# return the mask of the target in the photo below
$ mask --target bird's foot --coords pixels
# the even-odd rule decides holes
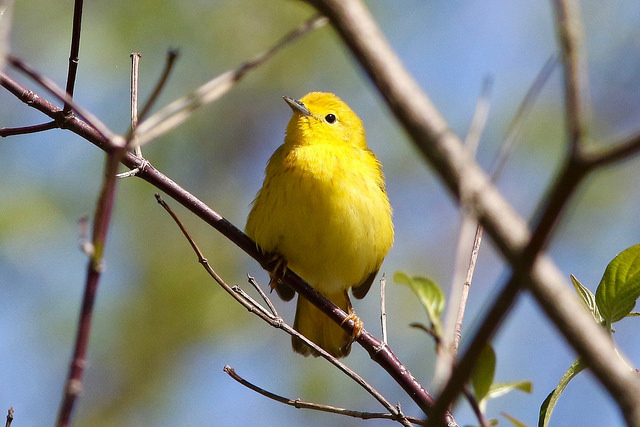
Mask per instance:
[[[353,308],[349,307],[348,316],[343,320],[342,324],[343,324],[349,321],[353,321],[354,326],[352,334],[352,338],[354,341],[359,338],[364,328],[364,324],[362,320],[357,316]]]

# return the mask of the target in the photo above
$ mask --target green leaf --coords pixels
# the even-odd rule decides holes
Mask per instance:
[[[627,249],[614,258],[607,267],[600,283],[596,291],[596,303],[603,318],[609,325],[620,320],[629,314],[633,309],[640,294],[640,245],[636,245]]]
[[[490,388],[486,398],[491,399],[499,397],[511,391],[515,390],[519,390],[528,393],[532,393],[533,385],[532,381],[522,380],[520,381],[516,381],[505,383],[493,383]]]
[[[578,358],[565,373],[554,390],[549,394],[541,406],[539,416],[538,427],[545,427],[549,425],[550,418],[560,396],[570,381],[579,373],[587,367]]]
[[[515,427],[526,427],[528,426],[524,423],[506,413],[502,412],[501,415],[511,422]]]
[[[581,301],[586,308],[590,311],[597,323],[601,323],[603,319],[599,311],[596,301],[595,295],[587,288],[572,274],[570,277],[576,291]]]
[[[397,283],[409,286],[416,295],[421,303],[425,308],[430,321],[433,326],[434,332],[441,337],[441,316],[445,306],[445,296],[441,288],[435,282],[430,279],[422,277],[410,277],[403,272],[398,271],[394,275],[393,279]]]
[[[471,377],[471,383],[474,389],[474,393],[477,401],[480,403],[486,398],[494,379],[496,361],[496,357],[495,353],[490,345],[486,345],[482,352],[480,354]]]

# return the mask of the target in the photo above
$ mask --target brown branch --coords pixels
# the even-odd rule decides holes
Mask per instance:
[[[425,422],[424,421],[413,417],[404,416],[401,412],[399,416],[388,413],[376,413],[357,411],[309,402],[306,402],[299,399],[292,399],[281,396],[265,390],[246,380],[236,373],[232,367],[226,365],[223,370],[232,378],[239,383],[248,388],[268,398],[287,405],[300,409],[308,409],[348,416],[363,419],[384,419],[397,421],[402,417],[411,423],[421,425]]]
[[[581,160],[585,163],[588,168],[593,169],[609,165],[613,163],[629,159],[630,157],[639,153],[640,151],[640,133],[633,136],[613,144],[610,148],[603,150],[591,152],[585,152],[581,154]]]
[[[564,81],[565,117],[569,145],[571,155],[575,155],[582,149],[584,127],[582,121],[582,113],[580,91],[580,46],[584,38],[581,21],[579,3],[575,0],[552,0],[552,4],[555,15],[555,25],[559,43],[561,49]]]
[[[4,127],[0,129],[0,137],[4,137],[27,134],[36,133],[57,128],[59,127],[56,121],[52,121],[40,124],[22,127],[18,127],[12,128]]]
[[[103,269],[103,258],[107,235],[114,203],[116,174],[123,148],[107,155],[107,160],[105,168],[105,177],[95,210],[92,244],[92,252],[88,262],[86,282],[79,318],[74,349],[60,407],[56,424],[58,427],[69,426],[74,405],[82,389],[82,379],[86,362],[92,319],[93,309],[99,283]]]
[[[473,394],[469,391],[469,387],[465,386],[463,389],[463,393],[467,399],[473,411],[480,423],[481,427],[490,427],[491,425],[485,417],[482,411],[478,402]]]
[[[71,43],[69,61],[68,72],[66,86],[66,93],[71,97],[73,97],[79,60],[79,51],[81,31],[83,0],[74,0],[74,10]],[[70,114],[73,108],[66,100],[63,109],[64,115]]]
[[[29,65],[17,58],[11,55],[7,55],[7,62],[35,81],[60,100],[71,106],[72,110],[106,139],[110,140],[117,145],[124,145],[124,140],[119,136],[114,133],[94,115],[80,106],[51,80],[43,76]],[[71,114],[65,114],[63,109],[58,108],[55,115],[48,115],[56,121],[59,127],[64,129],[67,121],[71,118]],[[20,99],[25,103],[24,99],[37,98],[34,92],[25,90]],[[52,111],[48,108],[47,111]]]
[[[7,414],[6,419],[5,427],[10,427],[14,419],[14,408],[12,407],[10,407]]]

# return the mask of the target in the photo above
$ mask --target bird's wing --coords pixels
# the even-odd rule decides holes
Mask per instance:
[[[361,299],[365,297],[369,290],[379,270],[377,269],[371,273],[362,283],[352,288],[352,295],[358,299]]]

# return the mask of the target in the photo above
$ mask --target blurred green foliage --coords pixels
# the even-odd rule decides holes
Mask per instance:
[[[276,393],[360,409],[381,410],[364,393],[322,362],[291,354],[288,337],[263,325],[240,308],[210,281],[170,218],[156,204],[151,186],[134,178],[120,181],[112,228],[107,244],[106,269],[98,295],[86,379],[75,417],[76,425],[196,425],[257,423],[321,425],[358,422],[286,408],[257,396],[222,376],[222,365],[237,363],[237,371]],[[334,91],[346,100],[364,120],[370,144],[384,165],[398,237],[383,269],[413,271],[445,284],[451,272],[458,221],[457,209],[410,145],[364,75],[328,26],[293,43],[246,78],[221,100],[195,113],[184,125],[143,148],[146,159],[241,228],[269,156],[281,141],[290,112],[279,96],[299,97],[311,90]],[[80,217],[92,215],[103,168],[103,153],[68,132],[59,130],[0,140],[0,298],[11,303],[0,311],[0,333],[11,352],[0,351],[10,387],[0,389],[0,405],[16,405],[16,417],[25,425],[49,425],[55,416],[75,330],[86,260],[77,248]],[[126,131],[129,121],[129,53],[141,52],[141,102],[146,99],[160,74],[168,49],[179,48],[181,55],[156,109],[263,51],[315,12],[302,2],[292,0],[94,1],[85,3],[76,99],[118,133]],[[547,5],[521,1],[431,2],[404,0],[402,8],[383,0],[367,2],[400,55],[460,136],[465,134],[483,77],[493,73],[496,82],[491,115],[480,150],[480,163],[490,164],[516,107],[543,62],[555,50]],[[638,97],[637,74],[638,7],[628,0],[618,7],[589,5],[584,13],[593,85],[593,135],[610,137],[637,127]],[[622,246],[620,240],[638,241],[635,180],[637,165],[629,164],[588,181],[579,195],[554,249],[579,277],[603,274],[596,267]],[[521,147],[515,152],[499,186],[524,216],[529,217],[564,152],[559,78],[549,84],[524,127]],[[16,2],[10,50],[64,87],[74,3],[32,0]],[[518,374],[506,376],[537,379],[536,365],[521,361],[557,354],[561,370],[573,359],[564,343],[545,334],[546,321],[525,308],[526,321],[509,323],[495,347],[502,366],[508,366],[510,352],[525,352],[513,356]],[[430,380],[433,354],[425,349],[423,337],[406,325],[425,316],[407,288],[388,293],[390,345],[424,385]],[[267,275],[224,238],[168,200],[185,222],[212,265],[227,281],[244,285],[247,270],[264,283]],[[489,244],[482,252],[467,318],[473,320],[499,284],[503,268]],[[356,349],[347,361],[393,401],[402,400],[404,413],[413,414],[416,408]],[[23,126],[41,122],[43,117],[0,90],[0,126]],[[374,292],[355,307],[370,331],[377,331],[378,303]],[[292,319],[293,305],[275,302],[283,317]],[[592,405],[609,421],[615,408]],[[549,373],[546,391],[556,384],[560,371]],[[11,70],[11,74],[32,89],[36,86]],[[535,408],[542,398],[524,403]],[[537,339],[545,345],[528,346]]]

